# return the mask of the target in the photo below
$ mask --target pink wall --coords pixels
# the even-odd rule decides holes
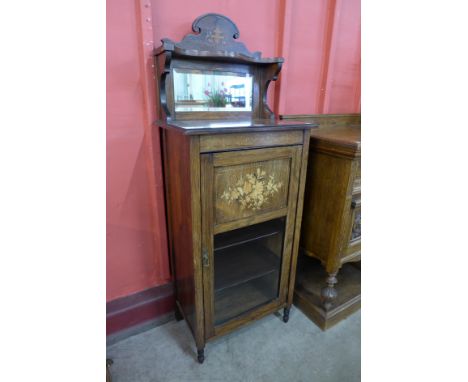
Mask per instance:
[[[155,118],[151,60],[151,50],[165,36],[177,41],[191,31],[191,22],[201,14],[212,12],[224,14],[232,19],[240,29],[240,38],[251,51],[260,50],[264,56],[284,56],[286,61],[280,78],[269,93],[269,102],[278,114],[329,113],[348,113],[360,111],[360,0],[208,0],[200,1],[178,0],[113,0],[107,2],[107,267],[107,299],[110,300],[165,283],[170,279],[164,218],[163,190],[158,136],[151,144],[151,121]]]
[[[140,3],[134,0],[113,0],[107,2],[107,301],[167,282],[170,278],[168,262],[164,212],[163,191],[160,166],[160,154],[157,144],[153,153],[151,143],[150,124],[153,117],[151,111],[151,90],[147,88],[153,78],[147,76],[148,69],[143,66],[152,47],[148,45],[145,51],[142,41],[144,37]],[[153,154],[157,161],[155,165],[152,160]]]
[[[279,81],[281,90],[276,108],[279,114],[302,114],[353,113],[360,112],[360,0],[284,0],[286,4],[286,20],[289,25],[282,37],[284,41],[284,50],[279,54],[286,58]]]

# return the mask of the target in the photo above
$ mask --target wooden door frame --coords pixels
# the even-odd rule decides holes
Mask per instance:
[[[201,153],[201,181],[202,231],[202,260],[204,256],[206,261],[202,262],[205,329],[205,340],[224,334],[255,319],[285,306],[287,302],[289,289],[291,266],[293,255],[293,245],[295,230],[296,212],[302,161],[302,145],[264,148],[232,152]],[[274,160],[281,158],[290,158],[290,167],[288,187],[288,195],[286,213],[281,216],[286,217],[283,241],[279,290],[278,298],[271,302],[256,309],[247,312],[221,325],[214,326],[214,236],[214,178],[215,168],[264,161]],[[266,218],[262,221],[271,220]]]

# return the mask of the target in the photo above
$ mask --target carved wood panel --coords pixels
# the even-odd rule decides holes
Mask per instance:
[[[348,225],[348,244],[343,251],[342,256],[341,254],[342,261],[357,261],[349,259],[360,259],[361,233],[361,202],[360,195],[356,195],[354,199],[351,204],[351,214],[350,219]]]
[[[361,238],[361,211],[360,209],[354,213],[354,221],[352,226],[351,237],[351,241],[353,241]]]

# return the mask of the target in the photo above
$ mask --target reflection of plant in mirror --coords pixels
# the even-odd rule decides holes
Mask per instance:
[[[227,102],[226,101],[226,94],[227,90],[225,87],[224,89],[211,91],[207,89],[206,89],[204,93],[208,98],[208,106],[215,107],[225,107]]]

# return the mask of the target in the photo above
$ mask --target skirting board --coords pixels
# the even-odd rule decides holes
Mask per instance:
[[[319,327],[324,331],[335,325],[361,308],[360,268],[351,263],[344,264],[337,276],[338,280],[336,287],[338,294],[334,307],[328,311],[323,310],[320,298],[320,292],[322,287],[326,286],[325,280],[327,276],[320,264],[313,259],[303,259],[298,268],[297,282],[294,294],[294,304]]]
[[[111,301],[106,304],[106,328],[107,336],[111,335],[115,337],[117,333],[131,333],[133,328],[138,327],[153,326],[161,320],[167,321],[166,317],[173,313],[175,304],[174,297],[174,290],[172,282],[159,286],[155,287],[127,296]]]
[[[173,311],[158,317],[154,319],[148,320],[130,327],[126,329],[121,330],[106,336],[106,346],[110,346],[114,344],[130,337],[141,333],[157,327],[166,323],[170,321],[174,320],[175,316]]]

